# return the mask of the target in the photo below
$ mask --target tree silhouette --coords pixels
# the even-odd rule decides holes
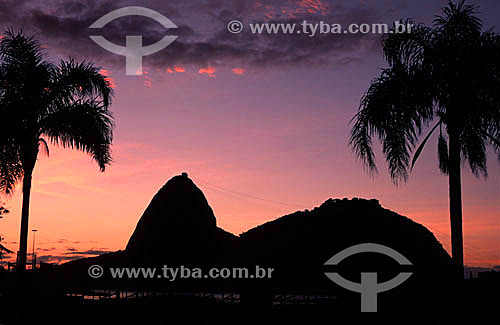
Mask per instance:
[[[112,89],[105,77],[99,73],[99,69],[86,62],[78,63],[72,59],[55,64],[47,60],[38,41],[31,36],[8,29],[0,42],[0,113],[3,122],[0,131],[0,191],[10,194],[17,183],[22,180],[23,197],[18,265],[19,270],[25,270],[27,246],[29,208],[32,177],[38,154],[42,150],[48,154],[48,141],[53,144],[86,152],[96,161],[102,172],[111,161],[110,148],[112,142],[113,128],[112,114],[109,110]]]
[[[453,261],[463,273],[462,197],[461,190],[461,161],[467,162],[474,176],[487,176],[486,147],[491,145],[500,158],[500,82],[500,36],[490,31],[482,32],[482,21],[476,15],[476,8],[463,2],[456,4],[451,1],[430,27],[420,24],[414,25],[410,33],[399,34],[390,33],[383,40],[384,55],[389,67],[383,70],[380,77],[374,79],[361,101],[359,110],[353,119],[354,124],[351,133],[350,144],[357,155],[370,170],[376,172],[375,158],[372,149],[372,137],[377,136],[382,144],[382,148],[392,179],[396,184],[406,180],[422,150],[433,132],[439,129],[438,146],[439,170],[449,178],[449,199],[452,253]],[[429,126],[435,123],[428,134],[417,148],[418,142],[424,128]],[[413,158],[410,165],[410,157],[413,152]],[[405,23],[414,23],[410,19]]]

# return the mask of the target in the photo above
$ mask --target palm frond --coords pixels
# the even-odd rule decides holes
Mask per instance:
[[[422,130],[433,118],[433,105],[430,87],[425,74],[416,67],[404,69],[399,66],[384,70],[381,76],[373,80],[368,90],[362,98],[359,111],[355,118],[355,122],[351,132],[350,144],[358,156],[368,168],[374,170],[374,156],[371,146],[372,137],[376,134],[382,143],[382,150],[386,158],[393,181],[397,184],[401,180],[406,181],[408,177],[410,155],[416,145]],[[414,92],[418,90],[419,96]]]
[[[460,33],[455,35],[456,38],[465,34],[478,33],[482,30],[482,20],[476,15],[478,12],[477,7],[473,5],[467,4],[465,0],[462,0],[456,4],[454,1],[449,0],[447,5],[442,10],[442,15],[437,16],[434,21],[434,27],[442,33]]]
[[[0,89],[1,101],[3,118],[8,109],[10,114],[8,118],[11,123],[16,123],[23,119],[25,126],[34,125],[38,116],[44,109],[44,97],[52,76],[54,69],[53,65],[44,58],[43,52],[40,43],[32,36],[26,36],[21,32],[15,32],[12,30],[8,30],[5,37],[0,40]]]
[[[42,134],[46,135],[53,144],[82,151],[88,153],[97,163],[103,172],[107,165],[111,163],[111,145],[113,137],[113,118],[111,113],[102,103],[89,99],[88,100],[75,103],[70,106],[64,107],[46,117],[41,123],[42,127]]]
[[[53,81],[50,87],[50,92],[54,101],[54,106],[71,104],[74,100],[84,100],[89,99],[102,101],[102,104],[105,108],[110,106],[113,91],[109,81],[106,76],[100,73],[100,69],[96,67],[92,64],[87,62],[77,62],[73,59],[66,61],[61,61],[55,72]]]
[[[375,158],[372,148],[372,139],[373,131],[370,126],[368,116],[365,111],[361,110],[362,111],[358,112],[351,122],[354,121],[354,125],[351,131],[351,135],[350,139],[349,144],[355,153],[358,158],[363,162],[363,166],[367,167],[368,171],[372,173],[378,173],[376,165]]]
[[[48,144],[45,139],[41,138],[39,138],[39,147],[43,147],[43,151],[46,155],[48,157],[50,156],[50,152]]]
[[[22,178],[24,173],[21,162],[21,154],[20,149],[16,142],[12,139],[7,139],[3,138],[0,142],[0,191],[8,195],[12,194],[13,190],[15,186]]]
[[[429,47],[432,36],[432,30],[423,24],[416,24],[411,20],[409,19],[405,21],[400,21],[401,24],[412,25],[411,33],[396,33],[394,25],[390,33],[386,34],[383,40],[383,49],[385,57],[390,66],[410,67],[419,64],[423,62],[425,50]]]
[[[466,127],[461,135],[461,140],[460,138],[462,155],[464,160],[468,161],[471,172],[477,177],[481,176],[487,177],[487,164],[486,149],[485,140],[479,133],[475,131],[478,128],[474,127]]]
[[[429,132],[422,142],[421,143],[415,152],[414,157],[413,157],[410,170],[413,170],[414,166],[425,146],[425,145],[430,137],[437,128],[437,127],[441,126],[442,122],[443,121],[439,121]]]
[[[36,65],[44,61],[43,53],[41,45],[35,38],[34,35],[25,35],[22,30],[16,31],[11,27],[4,32],[4,36],[0,41],[0,61],[5,64],[13,66],[18,65],[25,65],[27,64]]]

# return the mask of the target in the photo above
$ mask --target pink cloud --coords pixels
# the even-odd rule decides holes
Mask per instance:
[[[116,88],[116,85],[113,78],[110,77],[111,73],[111,71],[106,69],[102,69],[98,72],[102,75],[105,76],[105,80],[109,82],[111,88]]]
[[[246,73],[246,69],[240,68],[233,68],[232,71],[234,74],[239,75],[244,75]]]
[[[145,67],[143,69],[143,76],[142,74],[143,82],[144,86],[148,88],[152,88],[152,79],[150,75],[149,68]]]
[[[166,69],[166,72],[171,73],[169,74],[181,73],[185,72],[185,68],[177,66],[172,67],[174,68],[170,68],[170,67]]]
[[[200,68],[198,72],[199,74],[203,74],[208,76],[211,77],[215,77],[215,73],[216,71],[215,67],[208,66],[207,68]]]

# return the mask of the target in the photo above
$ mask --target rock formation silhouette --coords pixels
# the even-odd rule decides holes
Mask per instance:
[[[343,301],[350,301],[349,306],[358,306],[359,294],[342,289],[324,275],[328,268],[324,264],[328,259],[345,248],[361,243],[376,243],[393,248],[412,262],[411,268],[404,268],[387,256],[372,253],[360,254],[347,259],[336,269],[346,278],[359,283],[361,272],[376,272],[380,283],[389,280],[403,270],[413,272],[412,277],[397,289],[383,295],[381,299],[392,299],[396,305],[402,297],[411,302],[426,296],[431,292],[446,292],[452,269],[451,258],[431,232],[423,226],[405,217],[382,207],[377,200],[353,199],[329,199],[320,206],[311,210],[299,211],[266,223],[237,236],[217,227],[214,213],[202,192],[187,175],[183,174],[172,178],[158,191],[142,215],[127,245],[125,250],[66,263],[60,268],[69,282],[76,281],[83,286],[144,286],[151,288],[189,288],[203,291],[215,288],[244,293],[255,301],[268,302],[272,292],[329,293],[347,297]],[[208,269],[214,267],[246,267],[253,272],[256,266],[275,269],[271,279],[184,280],[172,282],[152,279],[122,279],[118,281],[105,276],[97,281],[88,277],[87,268],[94,264],[109,267],[175,266],[180,265]]]
[[[140,219],[127,245],[125,252],[131,258],[152,263],[161,260],[172,262],[192,262],[198,264],[210,261],[217,262],[225,255],[223,251],[228,251],[235,243],[237,237],[217,227],[215,216],[203,193],[193,182],[185,172],[181,175],[173,177],[156,194]]]

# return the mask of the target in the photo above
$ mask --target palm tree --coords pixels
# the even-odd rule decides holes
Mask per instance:
[[[38,154],[42,150],[48,154],[48,142],[86,152],[96,161],[102,172],[111,161],[110,149],[113,133],[113,119],[109,109],[112,90],[109,83],[96,67],[89,63],[78,63],[71,59],[54,65],[45,58],[40,43],[31,36],[25,36],[22,31],[16,32],[10,29],[6,31],[0,42],[0,114],[3,122],[0,131],[0,191],[10,195],[16,184],[22,181],[23,196],[18,264],[18,270],[25,270],[27,246],[29,208],[32,177]]]
[[[420,24],[414,25],[410,33],[401,34],[391,33],[383,39],[383,52],[389,67],[383,70],[380,76],[373,80],[369,88],[362,98],[359,110],[353,119],[354,124],[351,132],[350,145],[369,171],[376,172],[375,158],[372,148],[372,137],[377,136],[382,144],[382,150],[389,168],[391,177],[396,184],[406,181],[428,139],[435,131],[439,129],[438,146],[439,170],[449,178],[449,200],[452,252],[453,261],[459,271],[463,273],[462,202],[461,193],[461,163],[466,161],[475,177],[487,176],[486,145],[491,145],[500,158],[500,77],[500,36],[490,31],[482,32],[482,21],[476,17],[476,8],[463,2],[456,4],[451,1],[430,27]],[[423,130],[431,125],[435,123],[417,148],[418,142]],[[405,23],[414,23],[410,19]],[[410,158],[413,153],[413,157],[410,165]]]

